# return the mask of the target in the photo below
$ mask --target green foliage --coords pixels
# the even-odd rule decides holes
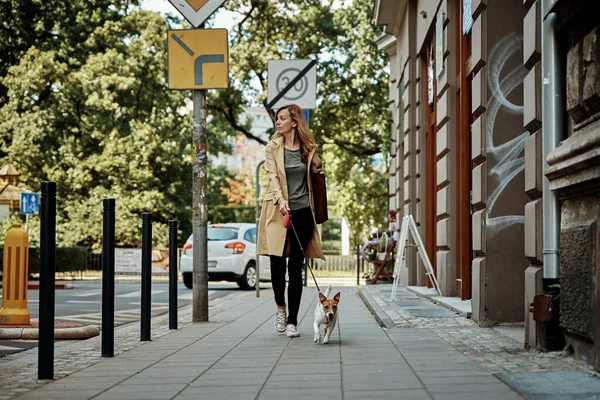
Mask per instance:
[[[210,211],[213,207],[227,205],[228,203],[227,197],[221,193],[221,188],[228,186],[226,178],[234,179],[236,175],[223,166],[216,166],[218,167],[210,166],[208,173],[208,186],[207,199],[209,206],[209,220],[210,218]]]
[[[224,223],[235,222],[254,223],[256,219],[256,210],[254,206],[217,206],[213,207],[209,207],[208,216],[209,223]]]
[[[192,130],[189,92],[167,90],[166,34],[168,27],[181,21],[140,10],[136,0],[6,0],[0,7],[0,27],[0,165],[10,161],[21,171],[21,183],[37,192],[43,179],[57,181],[57,244],[62,247],[85,246],[101,248],[103,198],[116,198],[116,246],[137,248],[141,243],[141,212],[152,212],[154,246],[167,246],[167,220],[178,219],[181,242],[191,233],[192,173]],[[355,242],[361,238],[371,219],[381,224],[387,208],[387,184],[381,167],[374,168],[372,156],[381,152],[385,161],[389,141],[388,88],[385,56],[377,51],[374,41],[382,31],[371,24],[373,0],[354,0],[350,6],[335,9],[320,0],[227,0],[226,7],[246,13],[240,24],[230,31],[230,69],[232,85],[228,90],[209,91],[208,149],[212,153],[231,151],[226,138],[240,132],[253,139],[249,124],[239,119],[245,106],[265,104],[268,60],[310,58],[318,60],[318,108],[311,112],[311,127],[318,142],[328,177],[330,212],[348,219]],[[218,206],[226,204],[220,190],[230,173],[218,168],[210,168],[208,192],[210,219],[254,221],[253,211],[232,211]],[[30,233],[39,228],[39,218],[31,218]],[[32,245],[38,239],[32,234]]]
[[[341,252],[341,220],[337,219],[330,219],[321,225],[321,232],[322,246],[324,251],[334,251]]]
[[[90,262],[94,257],[97,258],[101,255],[96,254],[92,254],[91,249],[79,246],[80,247],[58,247],[55,254],[56,258],[55,264],[56,272],[74,272],[85,271],[93,269],[101,269],[101,264],[96,262],[93,266]],[[28,273],[30,277],[39,274],[41,262],[40,255],[40,249],[37,247],[29,247],[28,260]],[[0,273],[4,273],[4,258],[4,248],[0,246]]]
[[[322,241],[332,240],[336,240],[341,243],[341,220],[337,219],[330,219],[323,224],[322,225]]]
[[[179,220],[180,238],[185,239],[191,230],[192,178],[192,132],[189,92],[167,90],[166,73],[166,36],[169,23],[158,14],[136,9],[137,1],[98,0],[58,1],[46,2],[39,0],[20,2],[14,0],[3,3],[0,15],[4,21],[15,20],[16,24],[4,24],[3,38],[10,38],[0,50],[4,62],[0,67],[0,163],[12,162],[21,172],[21,184],[39,192],[41,180],[57,181],[57,245],[62,246],[81,245],[100,248],[102,229],[102,199],[116,198],[116,245],[139,247],[141,243],[141,212],[152,212],[154,246],[167,246],[167,220]],[[225,139],[229,131],[216,123],[209,123],[208,145],[211,151],[230,151]],[[210,201],[221,205],[223,197],[218,191],[219,177],[225,173],[216,169],[210,175],[217,177],[208,195]],[[36,22],[27,27],[27,21]]]
[[[330,213],[345,217],[349,223],[355,241],[360,241],[371,219],[383,225],[388,198],[386,180],[374,177],[388,168],[374,168],[372,156],[381,153],[385,161],[389,152],[390,121],[388,99],[387,57],[376,49],[375,40],[383,32],[372,24],[373,0],[353,0],[349,6],[334,9],[331,2],[316,0],[228,0],[225,7],[242,14],[242,21],[230,32],[230,69],[233,85],[227,90],[210,93],[208,106],[215,119],[229,125],[251,138],[256,138],[240,124],[240,113],[246,105],[263,105],[266,109],[268,60],[281,59],[317,59],[318,105],[316,110],[311,110],[310,126],[319,145],[328,178]],[[349,199],[366,198],[369,202],[353,202]]]
[[[337,195],[340,208],[345,210],[344,216],[348,219],[351,235],[351,243],[361,243],[363,238],[367,236],[369,230],[373,225],[378,228],[380,232],[388,228],[384,224],[388,207],[388,198],[387,194],[388,186],[387,178],[384,170],[385,166],[380,165],[378,166],[372,166],[362,169],[357,166],[351,169],[348,181],[345,182],[343,189],[339,188],[333,188]]]
[[[341,240],[323,240],[322,243],[322,247],[324,251],[335,251],[339,254],[340,251],[341,253]]]

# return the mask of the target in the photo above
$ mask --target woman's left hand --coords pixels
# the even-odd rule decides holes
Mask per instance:
[[[312,160],[313,168],[319,170],[322,168],[322,162],[319,156],[315,153]]]

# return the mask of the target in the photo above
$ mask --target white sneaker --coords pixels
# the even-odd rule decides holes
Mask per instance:
[[[286,330],[287,317],[286,312],[285,310],[277,310],[275,317],[275,327],[276,331],[280,333],[284,333]]]
[[[291,338],[294,337],[299,337],[300,335],[300,333],[298,331],[296,326],[292,324],[288,324],[286,328],[286,336]]]

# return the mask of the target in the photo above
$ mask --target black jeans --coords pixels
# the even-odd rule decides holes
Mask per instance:
[[[289,274],[288,299],[288,317],[287,324],[298,325],[297,317],[301,299],[303,282],[302,281],[302,271],[304,258],[296,237],[292,228],[288,228],[286,236],[286,249],[289,242],[290,244],[290,251],[287,266]],[[271,271],[271,278],[276,304],[279,306],[285,306],[286,304],[284,295],[286,283],[285,279],[286,269],[286,260],[285,256],[276,256],[270,255]],[[292,222],[302,246],[305,251],[308,244],[312,236],[314,228],[314,222],[310,206],[299,210],[292,211]]]

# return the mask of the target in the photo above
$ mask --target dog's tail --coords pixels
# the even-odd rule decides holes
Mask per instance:
[[[323,293],[325,297],[329,298],[329,297],[332,287],[330,286],[329,285],[325,291],[325,293]]]

